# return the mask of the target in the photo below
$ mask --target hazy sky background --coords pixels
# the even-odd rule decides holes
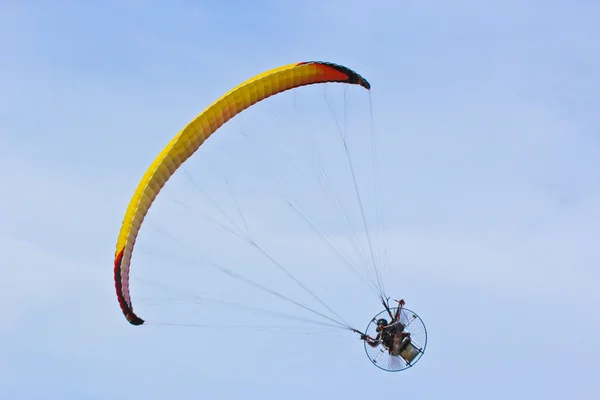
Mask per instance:
[[[56,2],[4,0],[0,6],[0,166],[3,194],[0,198],[0,394],[1,399],[150,399],[193,398],[302,399],[361,398],[384,394],[409,398],[512,399],[597,399],[600,395],[599,373],[600,283],[598,238],[600,234],[600,113],[599,4],[595,1],[374,1],[235,2],[151,1]],[[380,168],[380,199],[386,216],[384,237],[392,268],[385,270],[387,292],[394,298],[402,297],[426,322],[430,338],[425,356],[414,368],[397,374],[382,372],[370,363],[355,335],[301,335],[275,331],[226,332],[211,329],[129,325],[120,312],[114,291],[112,266],[118,230],[131,194],[149,163],[178,130],[218,96],[249,77],[278,65],[307,60],[326,60],[350,66],[371,81]],[[326,263],[322,245],[291,230],[262,200],[263,176],[238,168],[235,198],[245,202],[246,215],[262,238],[351,323],[361,329],[380,308],[375,297],[345,269],[301,268]],[[241,292],[235,302],[249,300],[254,291],[199,269],[180,283]],[[272,123],[265,106],[222,133],[240,133],[243,120],[258,138],[262,123]],[[154,258],[139,251],[138,277],[160,273],[141,266],[146,259],[181,273],[164,255]],[[356,132],[368,116],[368,94],[353,89],[352,100],[361,113]],[[271,276],[257,260],[245,261],[241,251],[222,256],[238,257],[259,280]],[[210,247],[194,237],[192,243],[215,256],[232,247],[214,236]],[[197,178],[210,169],[210,148],[206,146],[206,158],[189,163]],[[313,108],[312,94],[324,108],[323,89],[300,91],[304,106]],[[293,153],[296,147],[274,127],[266,137],[278,137],[281,147]],[[326,114],[306,114],[306,123],[327,127]],[[199,319],[211,314],[210,304],[187,310]],[[369,166],[370,154],[354,147],[358,165]],[[252,306],[270,307],[269,301],[257,295]],[[297,293],[291,281],[272,286]],[[170,312],[168,302],[158,315],[184,317]],[[237,135],[223,136],[223,143],[234,145]],[[193,202],[174,186],[173,196]],[[298,194],[307,187],[287,185]],[[208,224],[199,234],[212,236]],[[149,247],[161,243],[148,238]],[[170,229],[181,229],[170,219]]]

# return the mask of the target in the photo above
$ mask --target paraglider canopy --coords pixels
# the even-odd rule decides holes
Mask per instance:
[[[135,243],[145,217],[157,196],[166,183],[181,165],[198,150],[205,141],[226,122],[247,108],[269,97],[288,90],[312,84],[334,82],[358,85],[370,90],[370,84],[360,75],[347,67],[331,63],[314,61],[285,65],[260,74],[235,87],[205,109],[175,136],[150,165],[133,194],[123,220],[117,243],[114,264],[114,275],[116,294],[123,313],[128,321],[134,325],[142,325],[145,321],[134,312],[129,285],[130,265]]]

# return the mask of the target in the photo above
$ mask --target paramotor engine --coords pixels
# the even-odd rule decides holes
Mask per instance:
[[[402,306],[399,312],[399,317],[397,323],[405,334],[402,345],[396,355],[392,349],[392,345],[388,344],[383,340],[375,346],[371,346],[365,341],[364,345],[366,354],[374,365],[383,370],[391,372],[396,372],[405,370],[415,365],[420,359],[425,351],[427,343],[427,333],[425,325],[419,316],[414,312]],[[380,333],[378,329],[378,321],[388,318],[390,314],[394,315],[399,310],[397,307],[391,308],[387,308],[374,316],[368,325],[364,334],[371,337],[375,337]]]

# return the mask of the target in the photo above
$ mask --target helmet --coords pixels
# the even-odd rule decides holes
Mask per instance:
[[[377,319],[377,324],[376,331],[379,332],[382,328],[382,326],[386,326],[388,323],[388,321],[386,319],[382,318],[378,320]]]

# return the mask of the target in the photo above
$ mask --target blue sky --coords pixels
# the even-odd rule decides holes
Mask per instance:
[[[64,0],[59,5],[35,1],[4,1],[0,7],[0,164],[4,196],[0,197],[0,352],[0,399],[236,398],[360,398],[395,391],[403,397],[476,399],[597,398],[600,346],[593,333],[600,327],[599,257],[600,211],[600,118],[596,110],[600,93],[600,50],[598,46],[600,7],[597,2],[439,1],[317,2],[124,1],[78,2]],[[380,171],[379,197],[385,214],[385,242],[391,266],[384,269],[388,295],[401,298],[425,320],[429,334],[428,351],[416,367],[398,374],[384,373],[370,364],[357,338],[349,333],[302,335],[274,330],[245,332],[239,346],[240,331],[160,326],[131,327],[119,311],[112,279],[114,246],[127,201],[149,163],[175,133],[215,98],[245,79],[276,66],[302,60],[329,60],[354,68],[371,82]],[[234,176],[232,186],[254,233],[352,324],[362,328],[379,309],[374,296],[328,254],[316,239],[291,227],[292,215],[276,208],[265,178],[226,160],[217,145],[236,150],[235,156],[265,170],[276,161],[274,174],[299,172],[284,166],[298,136],[282,135],[268,111],[283,121],[283,131],[293,131],[297,120],[331,133],[321,87],[297,92],[305,114],[289,112],[293,94],[286,94],[232,122],[188,167],[219,200],[229,199],[223,176]],[[237,266],[293,296],[301,292],[264,265],[264,260],[238,249],[211,225],[190,224],[166,199],[175,198],[204,207],[188,181],[177,179],[151,216],[136,267],[139,279],[162,279],[217,296],[269,309],[279,307],[267,297],[207,269],[185,270],[166,255],[141,251],[170,246],[151,234],[153,227],[168,227],[208,256]],[[209,305],[182,307],[168,302],[157,309],[140,303],[140,309],[159,318],[212,319],[216,309]],[[352,89],[352,141],[368,131],[368,94]],[[263,159],[248,149],[234,149],[244,131],[255,141],[263,136],[278,142]],[[313,182],[277,186],[299,198],[317,193]],[[352,142],[359,174],[368,174],[369,155]],[[332,99],[344,99],[338,87],[330,87]],[[323,214],[324,228],[340,234]],[[344,171],[336,168],[331,155],[331,177]],[[258,316],[254,322],[283,323]],[[319,137],[325,147],[330,136]]]

